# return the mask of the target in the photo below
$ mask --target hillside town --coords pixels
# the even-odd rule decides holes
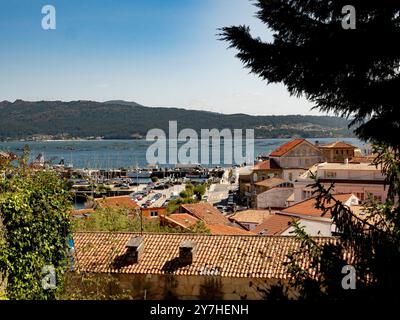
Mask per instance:
[[[140,229],[118,229],[118,226],[103,230],[79,228],[75,230],[70,241],[71,265],[67,289],[74,294],[79,291],[84,297],[90,297],[95,287],[82,284],[82,275],[96,276],[100,281],[115,281],[112,287],[100,286],[105,297],[125,295],[129,298],[140,299],[261,299],[267,289],[279,284],[290,290],[289,296],[296,297],[296,292],[288,283],[289,275],[283,264],[287,259],[288,251],[298,249],[301,243],[294,235],[294,223],[298,224],[319,243],[334,243],[341,232],[335,225],[329,212],[317,207],[312,184],[317,180],[325,187],[333,186],[332,196],[362,220],[365,216],[365,205],[369,198],[384,202],[388,194],[384,184],[385,177],[373,163],[374,156],[369,150],[361,150],[350,144],[340,141],[327,144],[313,143],[304,139],[296,139],[283,144],[266,156],[259,156],[255,164],[211,169],[192,164],[180,164],[171,169],[150,166],[144,169],[105,171],[69,168],[61,165],[49,167],[41,158],[30,164],[32,170],[53,170],[70,183],[75,201],[85,199],[83,203],[71,212],[71,219],[84,226],[102,215],[109,215],[110,225],[116,217],[112,212],[120,212],[140,222]],[[2,152],[3,159],[13,156]]]

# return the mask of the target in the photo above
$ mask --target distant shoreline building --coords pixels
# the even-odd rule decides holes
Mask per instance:
[[[269,156],[262,161],[257,163],[243,175],[239,173],[239,186],[241,202],[251,208],[264,209],[276,209],[283,208],[310,198],[314,190],[309,185],[315,182],[311,178],[310,172],[316,174],[320,182],[327,184],[335,183],[335,193],[354,193],[363,203],[371,195],[379,201],[385,201],[387,194],[384,185],[385,178],[382,174],[380,169],[371,164],[376,156],[372,154],[362,154],[358,148],[346,142],[338,141],[324,145],[316,141],[315,145],[304,139],[295,139],[284,144],[271,152]]]

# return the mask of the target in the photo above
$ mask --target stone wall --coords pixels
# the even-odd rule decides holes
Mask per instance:
[[[113,298],[119,299],[160,300],[178,299],[187,300],[195,300],[199,299],[208,300],[237,300],[244,299],[255,300],[266,299],[265,293],[272,287],[284,283],[275,279],[241,278],[232,278],[216,276],[193,276],[159,275],[127,274],[101,275],[92,275],[92,283],[90,284],[86,281],[82,281],[82,275],[69,273],[66,287],[69,294],[81,292],[81,297],[78,295],[74,298],[97,298],[90,295],[93,294],[98,294],[100,298],[108,299]],[[296,294],[293,290],[289,290],[289,298],[295,298]],[[274,294],[281,291],[280,290],[273,290]],[[283,290],[287,290],[285,285]]]

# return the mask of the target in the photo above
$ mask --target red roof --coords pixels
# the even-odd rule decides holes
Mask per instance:
[[[187,229],[195,225],[197,222],[202,220],[186,213],[176,213],[168,216],[162,216],[162,219],[176,226],[183,227],[181,228]],[[210,230],[210,234],[221,235],[250,235],[254,233],[245,230],[240,228],[222,224],[212,224],[204,222],[205,227]]]
[[[364,156],[360,156],[352,157],[349,163],[371,163],[376,159],[377,155],[373,154],[372,155]]]
[[[253,170],[266,170],[277,169],[281,169],[281,168],[276,162],[274,159],[269,159],[264,161],[263,161],[259,163],[254,166]]]
[[[128,195],[129,196],[119,196],[103,198],[99,199],[95,199],[96,203],[101,207],[108,208],[122,208],[135,209],[140,208],[136,202]]]
[[[293,217],[288,216],[284,215],[274,214],[270,214],[270,215],[266,217],[262,223],[260,224],[254,229],[252,231],[257,234],[268,235],[268,236],[275,235],[279,235],[290,227],[293,219]]]
[[[307,140],[303,139],[296,139],[291,141],[290,141],[282,145],[273,151],[269,156],[278,157],[282,156],[295,147],[305,141]]]
[[[219,277],[223,277],[283,279],[289,279],[290,275],[284,263],[289,261],[287,254],[290,251],[294,252],[301,249],[301,241],[295,237],[265,237],[254,235],[229,235],[183,234],[115,233],[88,232],[73,234],[75,249],[75,268],[76,272],[136,274],[161,274],[185,276],[203,276],[208,274],[206,270],[216,271]],[[126,259],[127,248],[126,243],[133,237],[142,236],[144,248],[139,263],[129,263]],[[192,263],[188,265],[182,265],[179,260],[179,247],[183,241],[192,241],[196,243],[197,249]],[[320,245],[331,243],[338,243],[338,239],[330,237],[312,238]],[[344,251],[343,260],[350,265],[352,256]],[[309,260],[301,260],[302,265],[308,265]],[[315,272],[311,271],[311,276],[315,276]]]
[[[93,209],[89,208],[88,209],[84,209],[74,210],[72,211],[72,215],[84,215],[91,214],[95,212]]]
[[[176,214],[164,215],[163,214],[162,219],[164,219],[168,222],[186,229],[195,224],[195,223],[200,220],[190,214],[184,213],[174,213]]]
[[[208,203],[197,203],[193,204],[181,204],[180,211],[182,214],[182,210],[202,220],[206,223],[215,224],[231,224],[228,218],[224,216],[221,212],[212,205]]]
[[[250,231],[245,230],[238,227],[229,226],[225,225],[208,224],[207,223],[205,227],[209,229],[211,234],[216,235],[253,235],[254,233]]]
[[[286,208],[281,211],[283,213],[299,215],[311,216],[331,218],[329,211],[324,216],[322,210],[316,208],[316,197],[309,199],[298,203]],[[336,195],[332,195],[335,199],[344,203],[349,200],[352,194],[340,194]],[[330,207],[328,206],[334,205],[334,202],[330,203],[326,203],[325,206]]]

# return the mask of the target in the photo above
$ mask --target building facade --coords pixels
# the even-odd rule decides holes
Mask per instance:
[[[334,186],[333,192],[339,194],[352,193],[359,198],[361,202],[365,201],[371,196],[380,201],[385,201],[387,196],[387,190],[385,187],[385,177],[382,173],[380,168],[368,163],[324,163],[314,166],[310,171],[316,175],[319,182],[328,188],[333,182]],[[314,190],[309,185],[315,182],[311,177],[310,172],[306,172],[294,182],[294,199],[295,203],[311,198]]]

